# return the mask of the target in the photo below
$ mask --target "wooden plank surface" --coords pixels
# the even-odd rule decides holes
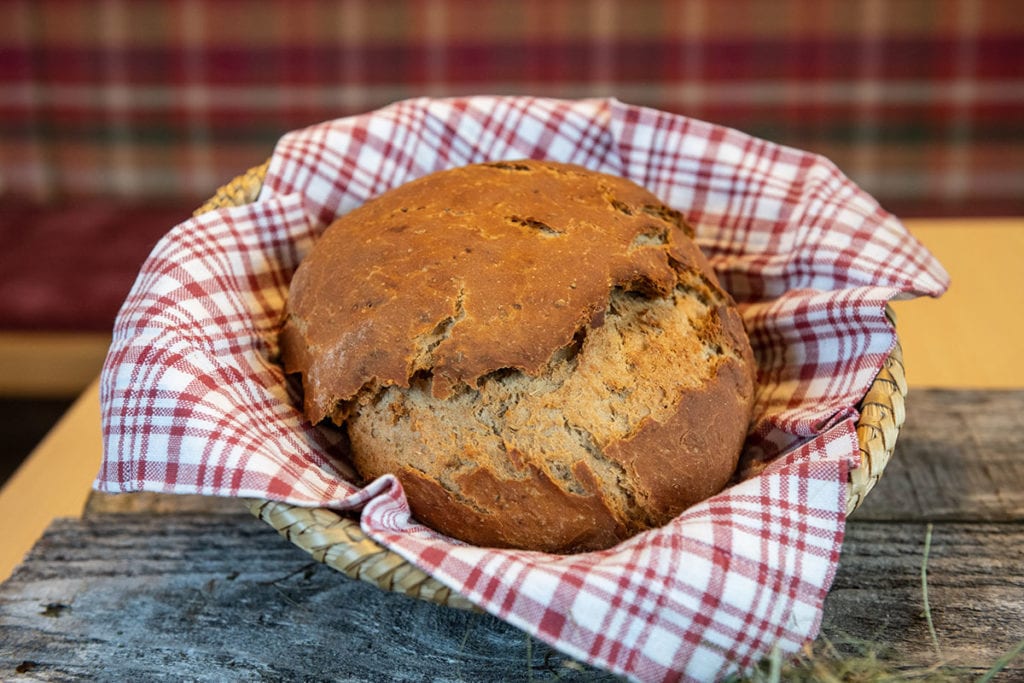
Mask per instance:
[[[851,656],[862,653],[867,643],[884,659],[893,662],[898,669],[924,670],[939,662],[962,670],[966,679],[980,675],[1024,638],[1024,524],[940,523],[933,527],[927,565],[928,603],[936,634],[937,648],[928,631],[921,579],[926,531],[924,524],[851,521],[849,527],[836,577],[826,602],[821,636],[837,646],[840,651]],[[1001,680],[1024,680],[1024,657],[1018,657]]]
[[[246,512],[238,517],[171,514],[159,519],[132,514],[61,521],[51,527],[28,561],[0,591],[0,678],[5,679],[27,661],[36,677],[123,680],[340,680],[471,681],[502,680],[614,680],[577,664],[488,615],[438,606],[356,582],[314,561]]]
[[[570,660],[490,616],[439,607],[355,582],[313,561],[231,500],[144,495],[93,497],[83,518],[55,522],[0,591],[0,680],[22,675],[37,680],[99,679],[286,680],[296,679],[377,680],[384,670],[392,680],[612,680],[607,676]],[[850,520],[839,569],[826,604],[819,647],[833,648],[848,657],[872,652],[899,671],[943,664],[967,678],[982,673],[1024,637],[1024,478],[1020,464],[1024,435],[1020,428],[1024,391],[915,391],[892,464],[863,507]],[[932,524],[928,566],[929,610],[936,631],[938,651],[928,631],[921,582],[926,530]],[[1024,680],[1024,657],[1017,657],[995,680]]]
[[[912,390],[907,399],[907,419],[898,439],[896,451],[881,480],[848,523],[839,569],[825,606],[822,636],[849,656],[862,651],[866,643],[885,644],[878,654],[904,668],[923,669],[940,662],[961,669],[965,680],[983,673],[1000,657],[1024,640],[1024,390],[932,390]],[[997,680],[1024,680],[1024,656],[1019,656]],[[937,634],[934,642],[928,630],[921,572],[927,558],[928,608]],[[925,557],[925,540],[930,534],[930,549]]]
[[[857,521],[970,521],[1021,522],[1024,518],[1024,390],[916,390],[912,388],[907,397],[907,420],[897,440],[896,455],[887,467],[882,479],[853,517]]]

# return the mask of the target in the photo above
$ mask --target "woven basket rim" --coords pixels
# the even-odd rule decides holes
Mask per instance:
[[[399,592],[431,602],[461,609],[477,609],[472,603],[396,553],[380,546],[363,532],[356,518],[323,508],[307,508],[275,501],[253,499],[245,501],[251,513],[271,526],[283,536],[318,560],[352,578],[373,584],[384,590]],[[861,457],[861,466],[850,471],[847,483],[847,515],[856,510],[881,477],[893,454],[897,437],[905,419],[906,378],[894,311],[886,305],[886,314],[894,328],[895,344],[859,405],[860,415],[856,428]],[[246,171],[218,189],[212,197],[194,212],[195,216],[223,207],[238,206],[256,201],[269,165],[268,161]]]

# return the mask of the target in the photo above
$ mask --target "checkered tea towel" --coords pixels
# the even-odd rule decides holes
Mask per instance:
[[[905,229],[825,159],[696,120],[605,99],[570,101],[534,98],[482,97],[407,100],[365,115],[331,121],[284,135],[274,151],[261,196],[250,205],[218,210],[175,226],[152,251],[118,317],[101,387],[105,457],[95,485],[101,491],[149,491],[263,498],[305,506],[358,509],[366,533],[488,611],[573,657],[639,681],[710,680],[750,666],[774,650],[792,654],[818,631],[823,599],[835,573],[843,533],[847,471],[858,464],[855,407],[895,342],[883,310],[891,298],[942,294],[949,281],[943,269]],[[304,423],[294,393],[277,363],[276,335],[292,271],[328,222],[383,191],[435,170],[482,161],[529,157],[569,162],[633,179],[685,214],[724,284],[740,305],[759,365],[757,404],[744,456],[752,475],[666,525],[602,552],[566,556],[465,546],[411,520],[400,484],[388,475],[360,489],[347,482],[345,466],[331,457],[333,432]]]

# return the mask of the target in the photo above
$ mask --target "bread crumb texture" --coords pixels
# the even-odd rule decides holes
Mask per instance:
[[[606,548],[649,528],[665,524],[685,508],[721,490],[732,476],[747,430],[753,398],[753,358],[741,320],[697,246],[683,216],[631,181],[569,165],[532,160],[471,165],[425,176],[373,199],[331,224],[294,275],[281,337],[285,370],[302,374],[306,417],[316,423],[328,417],[348,433],[353,463],[366,480],[391,472],[402,482],[415,517],[440,531],[473,544],[568,553]]]

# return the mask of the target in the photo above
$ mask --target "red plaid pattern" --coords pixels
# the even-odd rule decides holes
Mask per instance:
[[[101,385],[106,456],[95,486],[104,491],[147,490],[270,498],[295,504],[360,509],[367,533],[496,615],[571,655],[638,680],[707,680],[751,665],[772,651],[793,652],[817,633],[823,600],[837,564],[844,522],[846,472],[858,460],[854,407],[895,342],[882,310],[892,296],[940,295],[949,282],[943,269],[896,221],[824,159],[700,121],[603,99],[575,101],[512,97],[407,100],[370,114],[328,122],[285,135],[275,150],[259,202],[195,218],[173,229],[151,254],[119,316]],[[482,160],[545,157],[626,176],[649,187],[692,220],[710,259],[741,305],[760,367],[757,413],[744,456],[750,477],[670,523],[604,552],[567,557],[472,547],[453,542],[411,521],[399,482],[387,475],[360,491],[345,481],[346,467],[331,458],[332,433],[303,423],[294,390],[276,364],[276,330],[291,273],[327,221],[391,187],[435,170]]]
[[[191,0],[0,0],[0,187],[14,195],[36,198],[93,195],[139,198],[191,198],[197,206],[216,185],[261,162],[283,132],[416,96],[461,96],[477,93],[575,98],[605,96],[730,126],[757,136],[826,155],[896,214],[1020,214],[1024,207],[1024,17],[1017,0],[559,0]]]

